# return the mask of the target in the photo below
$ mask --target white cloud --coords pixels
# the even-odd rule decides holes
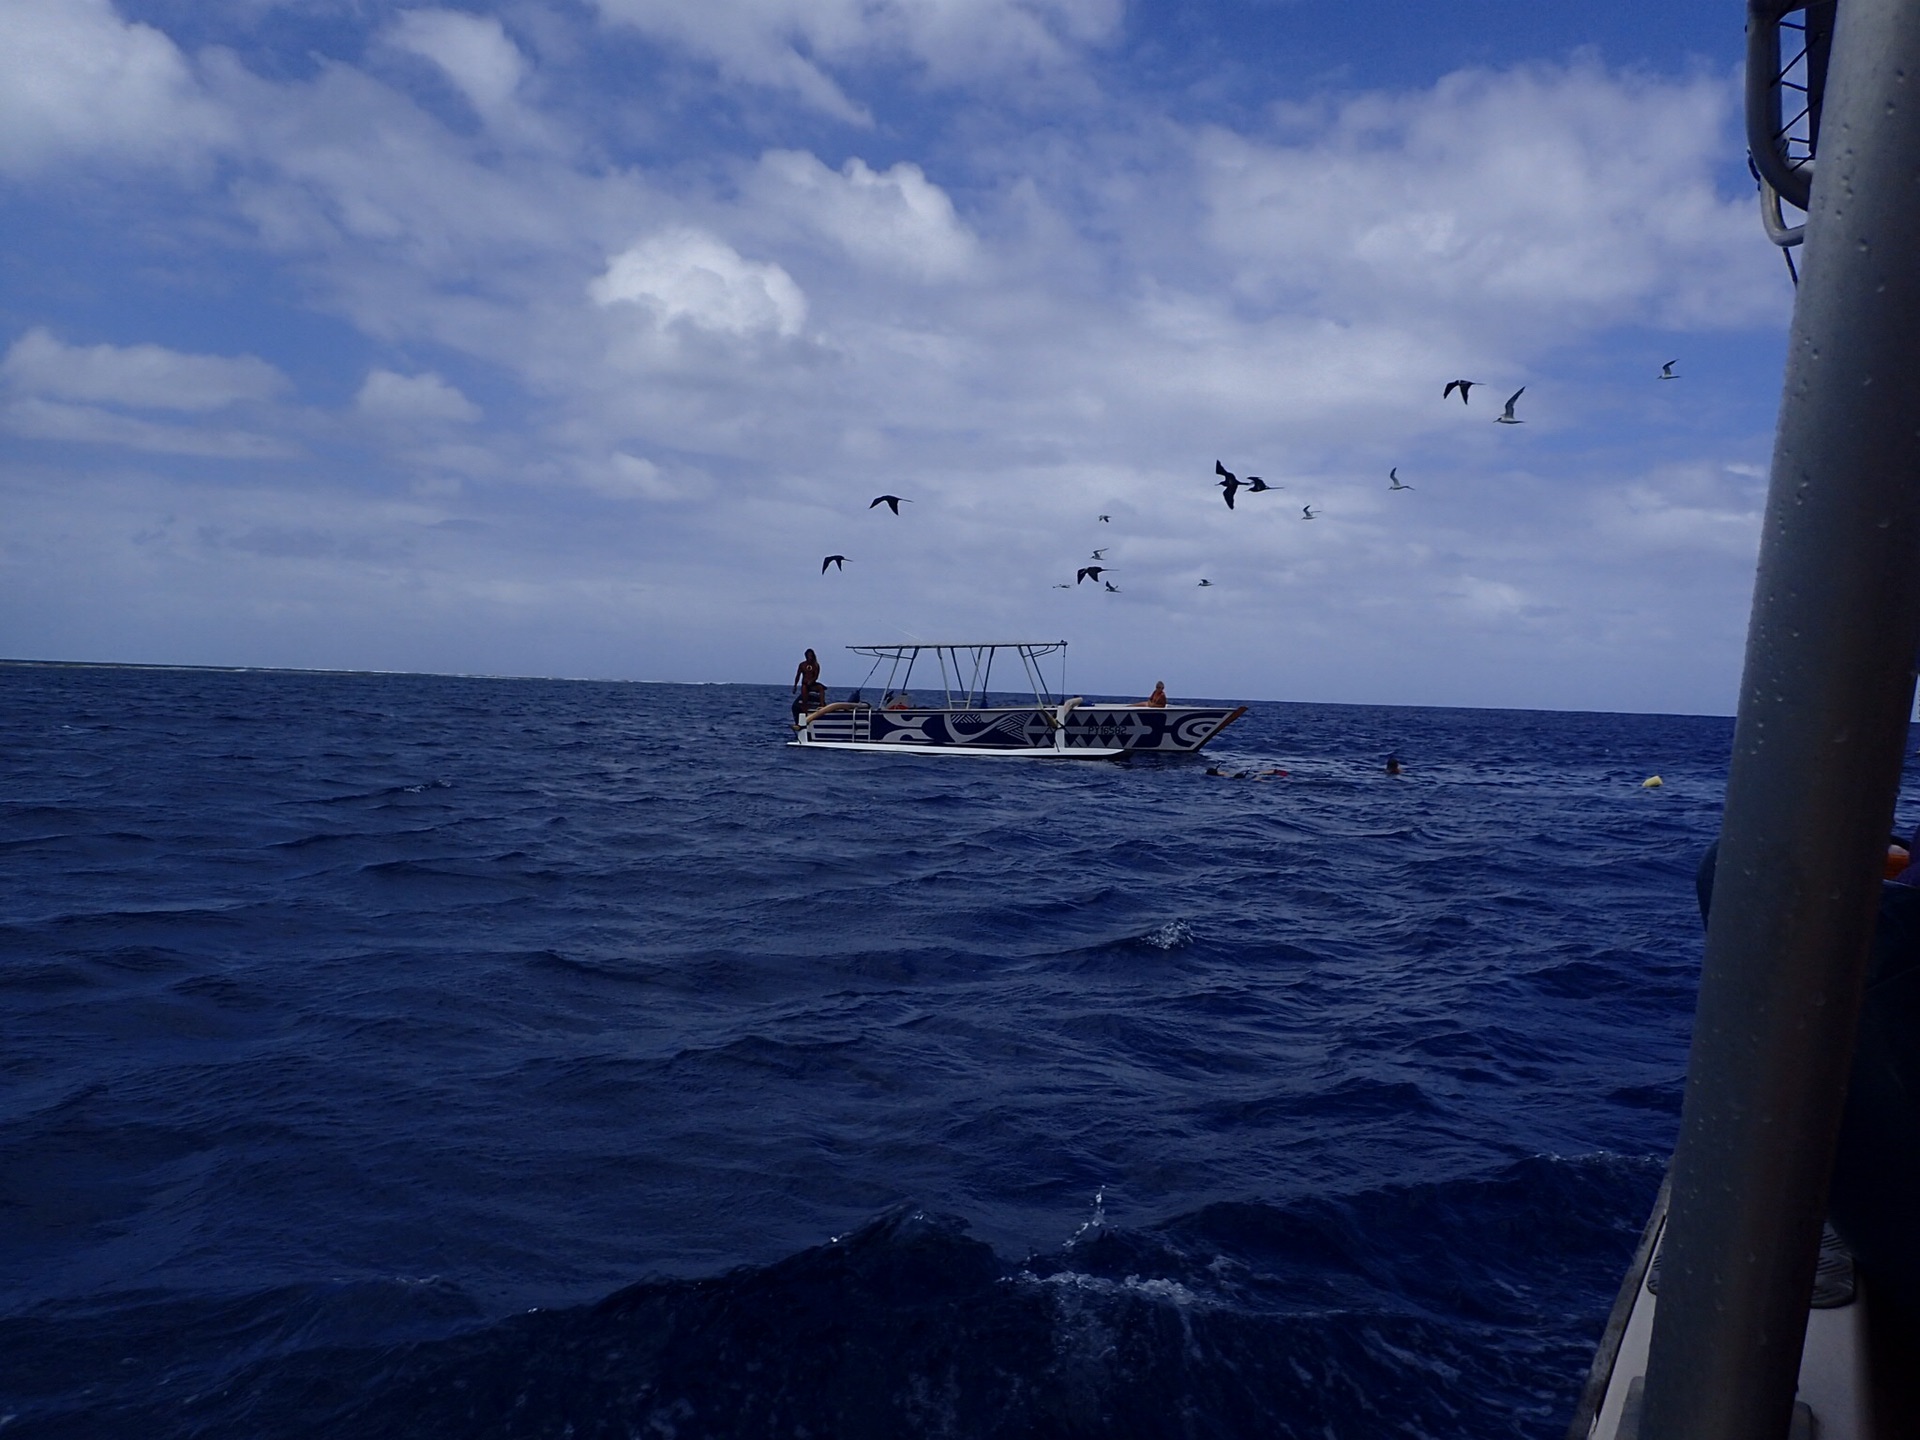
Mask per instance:
[[[1533,604],[1527,595],[1517,587],[1504,581],[1490,580],[1469,575],[1458,578],[1458,588],[1447,593],[1447,598],[1456,602],[1470,615],[1484,621],[1507,621],[1522,618]]]
[[[42,328],[34,328],[17,340],[0,363],[0,377],[16,390],[33,395],[151,409],[211,411],[239,402],[269,400],[289,387],[287,378],[271,364],[254,356],[226,357],[188,354],[152,344],[68,346]]]
[[[1749,563],[1757,556],[1763,517],[1765,485],[1742,473],[1746,466],[1700,467],[1665,467],[1630,484],[1596,495],[1592,509],[1597,533],[1629,555],[1676,551],[1728,556]],[[1739,478],[1730,480],[1715,474],[1716,469]]]
[[[596,0],[603,16],[686,50],[716,65],[728,79],[789,93],[825,113],[853,123],[869,123],[867,114],[828,73],[829,67],[901,56],[923,67],[934,80],[949,83],[1058,66],[1070,61],[1077,48],[1102,41],[1117,32],[1123,10],[1118,0]]]
[[[405,11],[386,32],[389,43],[428,59],[440,67],[482,115],[494,114],[511,104],[525,72],[525,60],[498,20],[444,9]]]
[[[778,264],[750,261],[715,236],[685,227],[664,231],[611,258],[605,272],[588,287],[593,300],[604,307],[627,303],[648,307],[663,326],[682,321],[712,333],[743,337],[761,334],[798,335],[808,315],[805,295]]]
[[[240,430],[162,424],[89,405],[76,405],[35,398],[21,398],[0,406],[0,427],[21,437],[79,444],[103,444],[155,453],[238,460],[281,459],[299,452],[281,440]]]
[[[406,10],[384,33],[388,44],[426,59],[440,69],[497,137],[543,144],[552,139],[553,129],[523,102],[521,88],[531,72],[527,60],[497,19],[442,9]]]
[[[363,280],[389,261],[402,265],[405,285],[415,293],[460,287],[485,293],[519,281],[532,256],[544,263],[583,244],[579,231],[603,196],[617,194],[629,183],[617,176],[596,182],[543,155],[494,156],[486,144],[452,133],[407,97],[353,67],[325,63],[309,82],[275,83],[259,79],[228,58],[218,58],[206,67],[221,96],[244,120],[256,165],[233,188],[240,209],[274,249],[299,253],[334,253],[341,261],[339,273]],[[386,296],[356,319],[376,334]]]
[[[377,368],[368,374],[356,397],[355,407],[362,414],[381,421],[470,423],[480,418],[481,412],[460,390],[432,371],[409,376]]]
[[[927,180],[920,166],[904,161],[878,173],[856,156],[835,173],[811,154],[803,151],[772,150],[762,156],[754,178],[755,195],[831,239],[857,260],[933,280],[963,274],[976,259],[976,239],[958,219],[947,193]]]
[[[60,162],[103,156],[172,165],[230,137],[227,117],[203,95],[184,57],[165,34],[147,25],[122,21],[109,0],[0,0],[0,172],[28,176]]]
[[[705,477],[695,474],[669,475],[655,462],[623,452],[616,452],[603,464],[582,466],[579,477],[586,487],[608,498],[622,500],[643,500],[658,503],[684,502],[705,497],[710,488]]]
[[[1419,94],[1362,96],[1319,113],[1283,117],[1304,135],[1290,144],[1213,131],[1199,144],[1213,245],[1233,260],[1241,290],[1268,304],[1298,303],[1303,298],[1351,312],[1473,313],[1475,324],[1509,333],[1600,323],[1747,324],[1780,314],[1779,294],[1753,236],[1752,203],[1719,196],[1713,171],[1729,152],[1735,86],[1714,77],[1680,82],[1609,74],[1594,64],[1456,73]]]

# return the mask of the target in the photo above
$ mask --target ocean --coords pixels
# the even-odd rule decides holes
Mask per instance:
[[[1013,764],[789,750],[784,689],[411,676],[2,665],[0,695],[0,1435],[18,1437],[1412,1437],[1560,1439],[1675,1136],[1701,940],[1691,876],[1719,821],[1730,719],[1258,703],[1197,760]]]

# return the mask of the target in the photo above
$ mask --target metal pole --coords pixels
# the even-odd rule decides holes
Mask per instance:
[[[1756,583],[1712,911],[1673,1178],[1641,1433],[1648,1440],[1783,1440],[1788,1432],[1820,1230],[1874,918],[1881,859],[1896,797],[1920,630],[1920,5],[1910,0],[1842,0],[1836,23],[1821,140]]]

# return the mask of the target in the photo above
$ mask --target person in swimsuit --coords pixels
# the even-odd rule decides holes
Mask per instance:
[[[820,679],[820,666],[814,651],[810,647],[797,667],[792,687],[794,694],[793,710],[796,716],[825,704],[827,700],[826,690]]]
[[[1165,688],[1164,681],[1156,681],[1156,685],[1148,698],[1142,702],[1138,702],[1136,708],[1165,708],[1168,704]]]

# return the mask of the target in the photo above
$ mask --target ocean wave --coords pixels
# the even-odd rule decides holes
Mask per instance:
[[[1422,1432],[1483,1440],[1557,1429],[1672,1139],[1700,943],[1691,868],[1714,829],[1731,727],[1723,721],[1256,704],[1220,760],[1293,772],[1269,784],[1219,782],[1197,765],[974,767],[787,752],[779,690],[409,678],[49,670],[11,679],[0,740],[0,1078],[0,1203],[23,1221],[0,1232],[0,1403],[9,1434],[171,1436],[737,1433],[1216,1436]],[[1655,801],[1630,786],[1656,767],[1672,782]]]
[[[645,1433],[670,1423],[676,1435],[827,1434],[853,1439],[914,1434],[1112,1436],[1349,1433],[1359,1393],[1372,1413],[1439,1429],[1463,1414],[1570,1406],[1579,1380],[1575,1343],[1537,1339],[1540,1326],[1562,1330],[1571,1274],[1589,1282],[1624,1265],[1639,1218],[1604,1198],[1615,1159],[1534,1157],[1489,1176],[1290,1204],[1218,1204],[1140,1231],[1103,1226],[1086,1242],[1009,1265],[954,1217],[905,1203],[842,1236],[772,1263],[694,1280],[641,1282],[591,1304],[479,1323],[469,1296],[440,1280],[309,1288],[231,1299],[130,1305],[0,1324],[28,1340],[0,1372],[33,1371],[16,1424],[22,1434],[58,1433],[74,1371],[120,1338],[164,1320],[198,1357],[220,1348],[226,1366],[157,1363],[94,1394],[88,1412],[99,1436],[330,1435],[440,1437]],[[1568,1201],[1606,1218],[1580,1229],[1562,1223]],[[1489,1331],[1508,1337],[1508,1364],[1486,1363]],[[1562,1363],[1557,1383],[1520,1373],[1538,1359]]]

